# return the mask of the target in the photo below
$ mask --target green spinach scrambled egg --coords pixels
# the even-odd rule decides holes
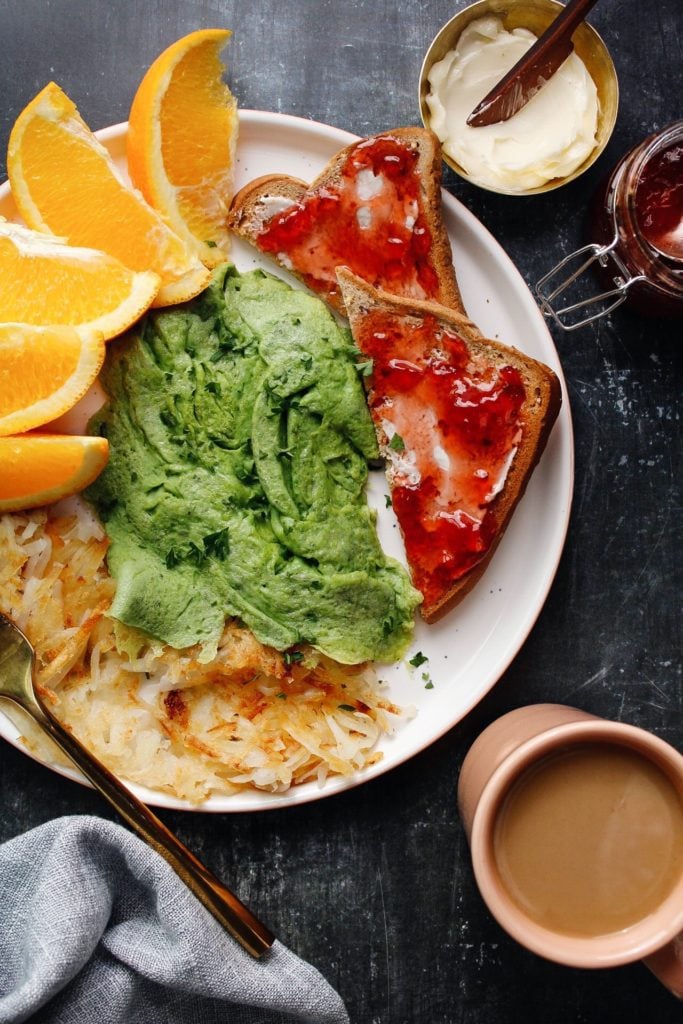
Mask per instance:
[[[421,599],[402,566],[382,552],[365,495],[368,461],[378,458],[377,444],[358,372],[352,340],[321,301],[259,270],[243,274],[226,264],[215,271],[209,288],[189,304],[151,313],[124,338],[111,344],[101,379],[110,400],[90,423],[90,431],[109,438],[110,464],[86,493],[105,525],[110,541],[107,563],[118,585],[111,615],[178,649],[201,643],[204,661],[213,658],[227,616],[238,616],[262,642],[281,650],[307,642],[342,663],[398,659],[411,639],[414,609]]]

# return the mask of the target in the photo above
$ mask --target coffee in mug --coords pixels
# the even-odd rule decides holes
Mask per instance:
[[[683,998],[683,756],[663,740],[635,726],[605,720],[565,705],[541,704],[517,709],[493,722],[476,740],[464,760],[458,784],[458,804],[471,850],[476,882],[489,909],[508,933],[536,954],[565,965],[582,968],[610,967],[642,960],[675,995]]]
[[[579,936],[596,936],[629,928],[652,913],[669,896],[683,872],[683,806],[673,783],[652,761],[631,749],[613,744],[580,743],[557,751],[524,771],[506,793],[496,815],[493,839],[494,859],[502,883],[515,904],[539,924],[554,931]]]

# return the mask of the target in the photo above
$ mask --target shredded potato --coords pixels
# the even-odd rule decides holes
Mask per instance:
[[[260,644],[246,628],[228,620],[216,656],[209,664],[198,661],[199,648],[177,651],[154,641],[106,616],[116,588],[106,569],[107,538],[100,524],[79,500],[46,509],[0,516],[0,608],[23,629],[36,650],[36,685],[56,715],[111,770],[122,777],[197,804],[214,794],[231,794],[251,787],[278,793],[308,780],[323,784],[328,775],[350,775],[381,758],[375,747],[381,734],[392,731],[403,711],[384,699],[370,666],[342,666],[307,647],[290,658]],[[13,713],[25,744],[42,758],[56,763],[62,759],[49,741]]]

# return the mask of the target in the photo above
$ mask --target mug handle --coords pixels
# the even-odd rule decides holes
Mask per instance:
[[[682,932],[664,947],[644,959],[643,962],[665,987],[669,989],[676,998],[683,1000],[683,934]]]

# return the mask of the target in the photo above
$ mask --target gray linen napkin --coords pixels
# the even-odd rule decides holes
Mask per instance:
[[[77,816],[55,819],[0,846],[0,1024],[29,1020],[63,1024],[284,1024],[300,1020],[317,1024],[348,1024],[349,1018],[340,998],[318,971],[278,942],[259,962],[253,959],[221,927],[188,890],[163,859],[122,826],[95,817]]]

